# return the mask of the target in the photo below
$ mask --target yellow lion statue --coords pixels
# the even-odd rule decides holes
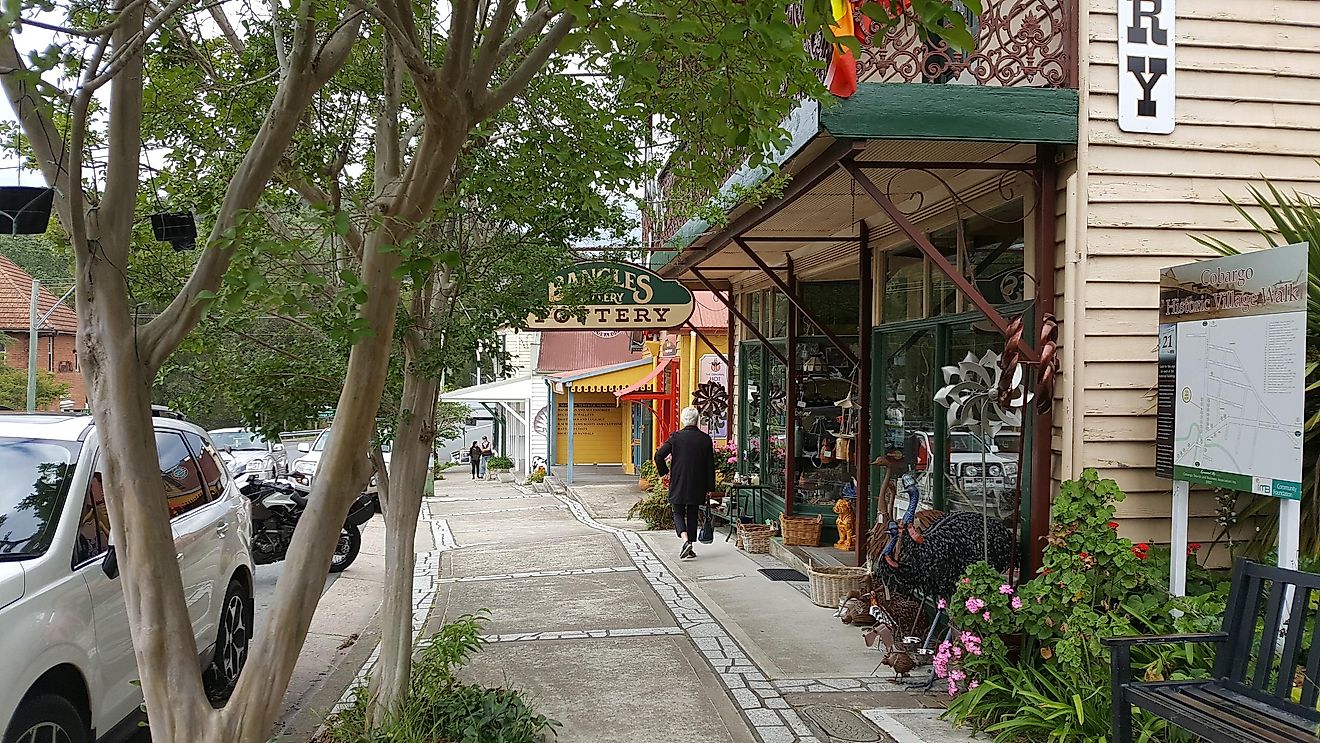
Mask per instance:
[[[854,525],[853,503],[847,499],[838,499],[833,510],[837,515],[836,526],[840,538],[834,545],[835,549],[843,551],[853,551],[856,546],[856,531]]]

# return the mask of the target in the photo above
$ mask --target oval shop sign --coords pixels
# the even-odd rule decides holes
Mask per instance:
[[[578,263],[558,274],[548,285],[548,306],[544,312],[529,315],[528,328],[538,330],[618,329],[664,329],[677,327],[690,319],[694,309],[694,300],[691,292],[679,282],[665,279],[648,269],[627,263],[595,261]],[[602,285],[592,296],[578,299],[582,304],[565,304],[566,293],[574,284],[589,284]]]

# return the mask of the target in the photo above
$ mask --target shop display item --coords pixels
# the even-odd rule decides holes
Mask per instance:
[[[843,566],[833,566],[829,567],[811,567],[809,574],[809,583],[812,602],[818,605],[831,608],[837,606],[841,600],[854,591],[865,591],[870,582],[870,573],[864,568],[855,568]]]
[[[823,517],[819,515],[812,517],[801,517],[780,515],[780,524],[784,546],[796,546],[815,547],[819,546]]]
[[[849,552],[856,548],[856,538],[853,503],[848,500],[842,498],[836,501],[833,511],[837,515],[836,526],[839,536],[838,540],[834,545],[834,549]]]
[[[985,560],[1002,573],[1008,566],[1013,536],[1011,531],[997,520],[987,520],[983,515],[972,512],[953,512],[945,515],[920,534],[922,541],[917,543],[906,529],[899,532],[895,546],[896,568],[883,559],[875,563],[875,577],[880,581],[904,591],[932,598],[947,598],[952,595],[958,579],[972,564]]]
[[[887,653],[883,659],[881,664],[892,667],[896,677],[895,682],[901,681],[906,679],[911,671],[916,665],[911,654],[905,651],[898,650],[894,650]]]

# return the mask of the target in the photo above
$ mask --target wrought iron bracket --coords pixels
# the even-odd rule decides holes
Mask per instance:
[[[790,367],[787,357],[763,335],[755,325],[742,314],[728,296],[716,290],[715,288],[699,269],[693,267],[688,270],[701,281],[706,288],[714,294],[729,311],[736,318],[762,343],[764,348],[777,358],[786,368]]]

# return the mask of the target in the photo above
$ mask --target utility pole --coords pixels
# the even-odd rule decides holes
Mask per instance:
[[[38,315],[38,303],[40,282],[34,278],[31,287],[30,310],[30,322],[28,344],[28,369],[26,406],[29,413],[35,412],[36,406],[37,380],[36,370],[38,333],[39,322]]]

